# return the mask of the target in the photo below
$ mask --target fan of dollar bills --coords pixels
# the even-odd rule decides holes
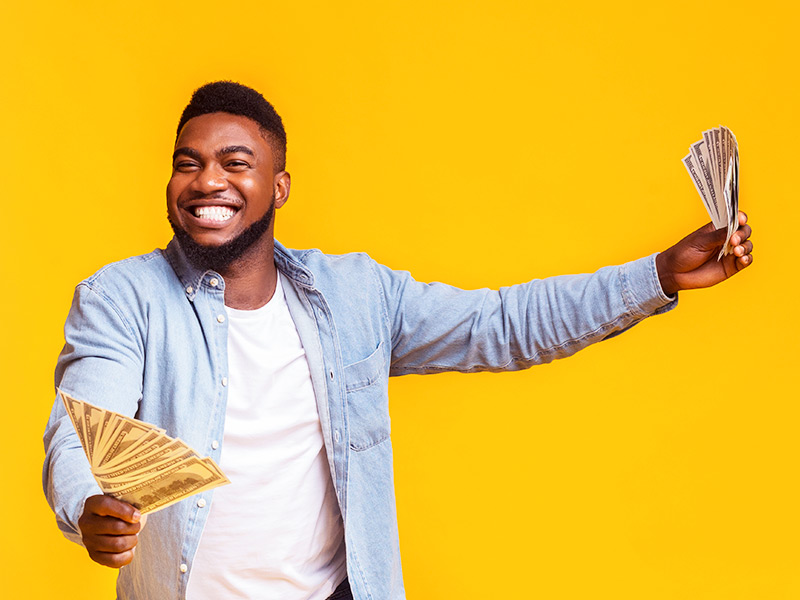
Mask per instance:
[[[163,429],[76,399],[58,390],[89,461],[92,473],[103,492],[133,505],[143,514],[159,510],[190,496],[230,482],[211,458],[201,457],[181,440],[169,437]]]
[[[725,244],[718,258],[731,253],[730,239],[738,227],[739,162],[738,145],[735,137],[730,129],[722,126],[703,131],[703,138],[690,146],[690,152],[682,161],[694,183],[716,228],[727,227],[727,235]]]

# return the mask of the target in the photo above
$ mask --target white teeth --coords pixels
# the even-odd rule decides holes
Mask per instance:
[[[225,206],[200,206],[194,208],[194,213],[196,217],[219,222],[225,221],[231,218],[236,212],[233,208]]]

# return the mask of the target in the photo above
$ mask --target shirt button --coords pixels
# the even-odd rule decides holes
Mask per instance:
[[[223,314],[219,314],[217,317],[217,321],[222,324],[225,320],[225,316]]]
[[[340,441],[340,434],[338,430],[334,430],[334,438],[337,443]]]
[[[188,286],[186,289],[186,291],[188,294],[192,294],[193,292],[194,291],[192,286]]]
[[[219,444],[217,440],[213,440],[211,444],[211,448],[215,450],[218,449],[219,445]]]
[[[209,280],[209,285],[213,287],[215,287],[217,286],[219,282],[217,278],[213,278]]]
[[[197,501],[197,507],[202,508],[206,507],[206,503],[205,499],[201,498]]]
[[[186,573],[188,570],[188,566],[184,563],[182,563],[179,568],[181,573]]]
[[[227,386],[228,381],[227,377],[222,377],[221,381],[222,385],[223,386]]]

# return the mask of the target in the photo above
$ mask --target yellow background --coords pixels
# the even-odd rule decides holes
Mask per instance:
[[[107,262],[148,251],[169,241],[164,196],[177,117],[195,87],[211,79],[232,78],[255,87],[274,103],[288,127],[291,202],[277,214],[277,236],[284,244],[336,253],[358,250],[424,280],[441,280],[464,287],[492,287],[555,274],[586,271],[663,249],[708,219],[680,159],[704,129],[725,123],[740,142],[742,206],[750,215],[756,246],[754,268],[712,290],[682,294],[679,308],[570,359],[522,373],[409,377],[391,381],[398,509],[407,593],[414,600],[450,598],[779,599],[800,597],[800,488],[797,482],[798,323],[796,293],[798,46],[795,2],[549,2],[409,0],[402,2],[6,2],[0,14],[3,250],[3,424],[0,567],[4,575],[0,595],[9,598],[112,598],[114,572],[91,562],[83,550],[60,537],[40,489],[41,435],[53,399],[52,370],[62,343],[61,330],[75,284]]]

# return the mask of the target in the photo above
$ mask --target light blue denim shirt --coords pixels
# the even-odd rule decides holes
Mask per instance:
[[[391,600],[404,598],[396,518],[387,388],[389,375],[514,370],[564,357],[626,329],[646,317],[670,309],[676,302],[664,296],[656,276],[655,255],[588,275],[554,277],[500,289],[464,291],[439,283],[426,284],[415,281],[407,272],[393,271],[360,254],[329,256],[315,250],[289,250],[276,243],[275,260],[282,277],[288,304],[307,355],[331,472],[345,526],[348,577],[356,600]],[[227,324],[224,307],[225,281],[216,273],[193,268],[174,239],[167,248],[109,265],[78,285],[65,327],[65,345],[56,367],[55,384],[75,397],[157,425],[220,462],[227,394]],[[183,600],[194,557],[213,498],[213,490],[185,500],[151,515],[141,535],[133,563],[120,569],[116,592],[121,600]],[[81,542],[77,524],[86,497],[100,493],[71,423],[57,399],[46,429],[43,486],[62,532],[72,541]]]

